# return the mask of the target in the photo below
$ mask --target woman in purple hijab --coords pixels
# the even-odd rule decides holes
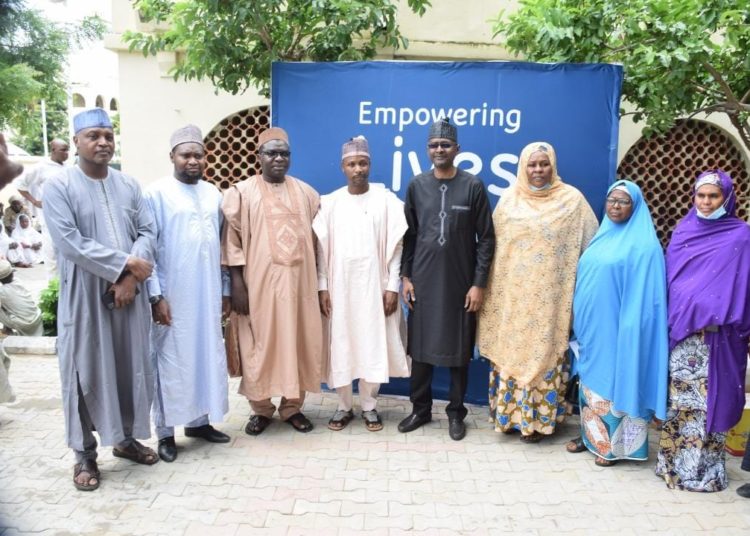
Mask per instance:
[[[701,173],[694,188],[694,205],[674,231],[666,255],[668,290],[668,318],[670,343],[668,414],[661,433],[656,473],[664,478],[668,487],[703,492],[721,491],[727,487],[724,450],[727,431],[739,421],[745,404],[744,383],[750,332],[750,226],[735,216],[736,197],[730,177],[720,169]]]

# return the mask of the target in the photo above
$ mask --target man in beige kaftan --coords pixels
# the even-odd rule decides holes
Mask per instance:
[[[274,396],[282,396],[278,409],[280,417],[300,432],[309,432],[314,426],[301,412],[306,391],[320,392],[322,341],[313,237],[311,225],[319,207],[319,195],[307,184],[286,174],[290,164],[290,153],[287,134],[281,128],[270,128],[259,136],[259,149],[262,173],[239,183],[226,192],[222,207],[225,217],[226,229],[222,247],[222,264],[230,267],[232,283],[232,309],[239,340],[242,374],[239,392],[247,397],[254,412],[245,429],[249,435],[258,435],[267,428],[276,409],[270,398]]]

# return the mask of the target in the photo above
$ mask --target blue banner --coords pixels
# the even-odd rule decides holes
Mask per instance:
[[[324,195],[347,183],[340,167],[341,143],[361,133],[369,140],[372,161],[370,182],[383,184],[403,198],[410,178],[431,166],[426,149],[428,125],[445,115],[457,126],[461,150],[456,162],[460,167],[480,177],[486,185],[493,207],[515,179],[519,153],[528,142],[545,141],[556,147],[559,175],[583,192],[598,215],[602,213],[607,187],[615,180],[619,124],[618,117],[623,67],[609,64],[539,64],[520,62],[380,62],[304,63],[274,63],[272,67],[272,124],[283,128],[289,133],[292,156],[291,174],[307,182]],[[474,362],[468,401],[486,404],[487,365]],[[438,377],[435,396],[447,395],[447,378]],[[408,382],[398,381],[390,384],[400,394],[408,394]]]

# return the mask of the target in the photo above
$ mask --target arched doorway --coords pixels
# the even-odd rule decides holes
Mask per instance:
[[[725,132],[713,124],[695,120],[679,120],[672,129],[660,136],[639,139],[628,151],[618,167],[617,173],[618,177],[632,180],[640,186],[651,211],[660,241],[665,247],[675,226],[691,207],[691,189],[698,174],[709,169],[721,168],[729,173],[733,179],[738,197],[738,216],[747,220],[750,197],[750,174],[739,149]]]
[[[241,180],[260,172],[260,167],[257,158],[257,142],[258,134],[268,128],[270,122],[268,106],[261,106],[241,111],[225,118],[206,135],[204,140],[206,148],[207,165],[205,175],[206,179],[224,191]]]

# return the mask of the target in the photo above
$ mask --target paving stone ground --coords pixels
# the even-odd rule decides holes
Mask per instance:
[[[554,436],[536,445],[522,445],[517,437],[494,433],[487,421],[487,408],[470,406],[467,437],[461,443],[449,440],[443,402],[435,404],[432,423],[410,434],[400,434],[395,427],[411,408],[407,400],[383,396],[379,407],[386,424],[383,432],[369,433],[357,418],[342,432],[330,432],[325,425],[335,409],[336,397],[327,393],[308,396],[304,409],[317,428],[303,435],[277,420],[261,437],[245,436],[243,429],[249,413],[248,403],[236,393],[237,380],[230,381],[230,414],[218,427],[233,437],[230,444],[214,445],[184,437],[178,428],[179,460],[146,467],[113,457],[110,448],[100,448],[101,489],[92,493],[77,492],[72,485],[73,456],[65,445],[58,370],[55,357],[25,356],[15,358],[9,375],[19,400],[0,409],[0,535],[33,534],[297,535],[306,534],[339,535],[363,533],[383,535],[526,534],[689,534],[750,535],[750,500],[740,498],[734,490],[750,478],[750,473],[739,470],[739,458],[728,457],[730,488],[723,493],[699,494],[669,490],[653,473],[656,433],[651,437],[651,462],[623,462],[612,468],[597,468],[590,453],[568,454],[562,446],[577,432],[577,417],[570,418]],[[153,437],[145,443],[156,447]]]

